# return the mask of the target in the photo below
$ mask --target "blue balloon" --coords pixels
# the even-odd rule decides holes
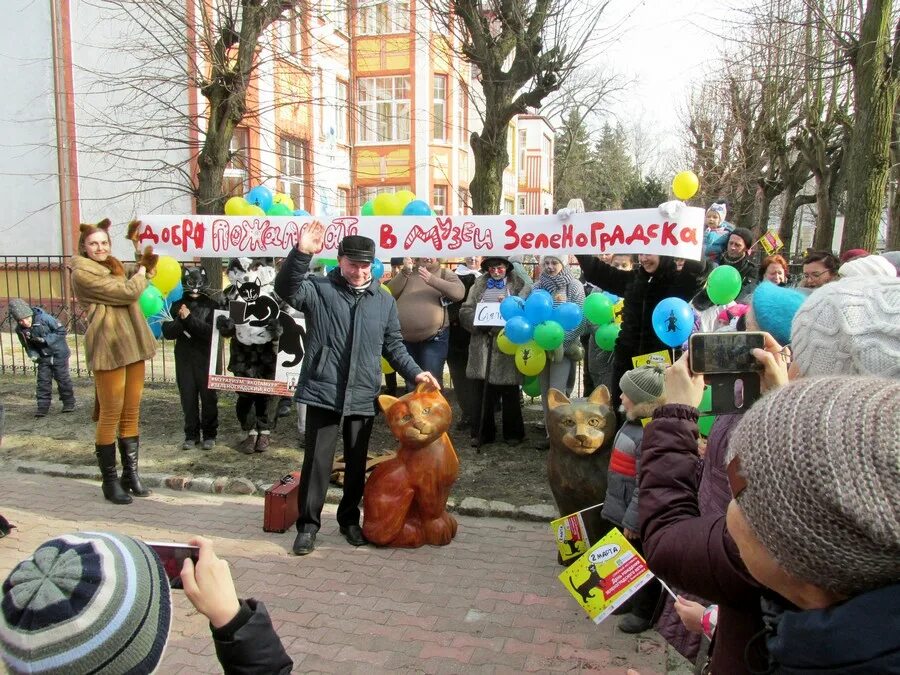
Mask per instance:
[[[532,292],[525,301],[525,315],[532,324],[536,325],[551,319],[553,312],[553,300],[551,294],[541,288]]]
[[[153,335],[156,339],[160,339],[162,336],[162,326],[163,318],[158,314],[151,317],[148,321],[149,327]]]
[[[180,281],[167,295],[165,299],[166,301],[167,307],[169,307],[175,302],[183,298],[183,287]]]
[[[514,344],[525,344],[531,340],[533,336],[534,328],[525,316],[516,316],[505,323],[504,332],[507,338]]]
[[[248,203],[258,206],[267,212],[271,208],[274,197],[273,192],[267,187],[261,185],[253,188],[248,192],[245,198]]]
[[[652,313],[652,326],[658,338],[670,348],[678,347],[686,341],[694,329],[694,317],[693,312],[687,302],[680,298],[670,297],[659,302]]]
[[[372,278],[377,281],[381,279],[385,272],[383,263],[379,258],[375,258],[371,265],[371,270]]]
[[[573,330],[581,324],[583,317],[583,310],[579,305],[569,302],[565,302],[557,306],[553,311],[553,320],[558,322],[562,326],[564,330],[569,331]]]
[[[603,295],[608,298],[613,305],[617,304],[621,298],[618,296],[614,294],[607,292],[603,291]]]
[[[500,312],[502,317],[507,321],[517,316],[524,316],[524,312],[525,300],[518,296],[509,296],[500,303]]]
[[[294,216],[303,217],[310,217],[311,215],[309,212],[303,209],[296,209],[293,213]]]
[[[410,201],[404,208],[402,215],[407,216],[429,216],[433,213],[431,207],[423,200],[415,199],[417,200]]]

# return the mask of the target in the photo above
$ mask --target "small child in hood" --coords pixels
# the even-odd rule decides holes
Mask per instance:
[[[27,355],[37,365],[37,376],[36,393],[37,404],[36,417],[43,417],[48,414],[51,402],[53,379],[57,382],[59,397],[63,404],[62,412],[72,412],[75,408],[74,390],[69,371],[70,350],[66,341],[66,331],[56,319],[42,309],[30,306],[20,298],[10,299],[9,312],[17,322],[16,333]]]
[[[615,437],[609,464],[607,493],[602,511],[603,518],[621,528],[624,534],[642,555],[642,547],[639,536],[638,503],[639,495],[637,478],[640,466],[640,452],[643,430],[641,419],[651,417],[656,408],[664,402],[665,372],[660,366],[648,365],[639,367],[625,373],[620,380],[622,408],[627,419]],[[641,588],[631,599],[629,613],[622,617],[617,626],[622,631],[628,633],[640,633],[652,627],[652,621],[661,590],[659,582],[654,579]]]
[[[730,234],[734,230],[734,226],[726,221],[727,208],[724,203],[713,203],[707,210],[705,218],[705,225],[703,241],[703,255],[714,262],[718,262],[725,252]]]

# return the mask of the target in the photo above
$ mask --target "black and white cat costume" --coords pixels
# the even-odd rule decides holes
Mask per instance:
[[[174,350],[176,369],[176,378],[184,417],[185,449],[190,449],[202,440],[204,449],[209,449],[214,446],[218,427],[218,391],[208,388],[208,374],[213,326],[213,311],[223,308],[222,295],[209,291],[206,271],[201,267],[185,266],[182,273],[183,296],[170,307],[171,320],[163,322],[161,328],[164,337],[175,342]],[[184,320],[179,317],[182,305],[191,312]]]

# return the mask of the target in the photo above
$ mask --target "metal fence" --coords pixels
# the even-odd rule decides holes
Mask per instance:
[[[39,307],[55,317],[68,330],[67,340],[71,350],[70,371],[74,377],[88,377],[90,372],[85,353],[84,333],[86,328],[85,310],[74,298],[71,288],[71,272],[68,264],[70,256],[0,256],[0,365],[0,374],[29,374],[35,372],[35,366],[27,356],[15,332],[16,323],[9,311],[9,301],[13,298],[20,298],[32,306]],[[174,382],[175,377],[173,345],[162,338],[155,357],[149,361],[146,376],[147,381]]]

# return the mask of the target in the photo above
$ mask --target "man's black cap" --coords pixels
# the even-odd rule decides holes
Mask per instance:
[[[358,235],[351,235],[343,238],[339,244],[338,251],[338,256],[344,256],[353,261],[372,263],[375,257],[375,242],[370,238]]]

